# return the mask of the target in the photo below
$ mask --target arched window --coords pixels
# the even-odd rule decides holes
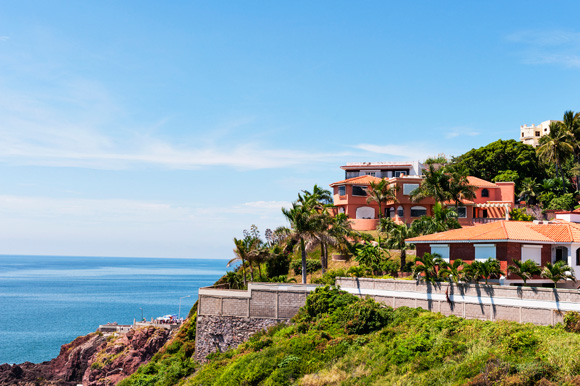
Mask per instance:
[[[399,218],[403,218],[404,216],[404,208],[402,206],[398,206],[397,211],[397,215]]]
[[[413,206],[411,209],[411,217],[417,217],[426,216],[427,214],[427,210],[425,207],[421,206]]]
[[[360,207],[356,209],[356,219],[374,219],[375,217],[375,209],[371,207],[365,206],[367,207]]]
[[[481,197],[489,197],[489,193],[488,189],[482,189],[481,193]]]

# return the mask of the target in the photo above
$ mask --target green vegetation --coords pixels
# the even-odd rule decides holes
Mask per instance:
[[[168,386],[177,385],[180,381],[194,372],[199,366],[193,359],[195,347],[196,324],[197,318],[194,310],[197,310],[197,302],[192,308],[188,318],[179,330],[175,337],[156,354],[153,357],[150,362],[142,366],[132,375],[119,383],[118,386]]]
[[[580,351],[580,335],[569,331],[579,331],[580,313],[570,313],[565,316],[565,326],[546,327],[510,322],[488,322],[450,317],[420,309],[401,308],[394,310],[369,299],[361,299],[329,286],[318,289],[307,298],[306,304],[290,325],[282,324],[257,334],[236,349],[212,355],[210,361],[196,371],[190,359],[178,359],[181,351],[159,353],[151,363],[143,367],[135,374],[122,382],[120,386],[195,385],[295,385],[310,386],[333,385],[575,385],[580,381],[580,359],[572,353]]]

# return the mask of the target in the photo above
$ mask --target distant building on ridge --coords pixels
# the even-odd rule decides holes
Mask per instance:
[[[520,141],[525,144],[532,145],[533,147],[537,147],[539,143],[539,140],[541,137],[550,133],[550,129],[549,127],[552,122],[558,122],[555,120],[549,120],[542,122],[538,125],[520,125]]]

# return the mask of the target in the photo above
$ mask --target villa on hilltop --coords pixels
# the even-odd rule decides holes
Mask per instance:
[[[520,125],[520,142],[536,147],[538,146],[540,138],[550,133],[550,124],[558,121],[554,120],[548,120],[536,125],[535,124],[529,125]]]
[[[390,218],[396,222],[409,224],[416,219],[424,215],[431,215],[435,201],[431,198],[426,198],[414,203],[410,198],[411,192],[418,188],[422,182],[423,178],[422,174],[423,166],[420,162],[366,162],[362,163],[350,163],[341,167],[345,172],[346,179],[330,184],[333,190],[334,213],[344,213],[350,218],[353,229],[358,230],[375,230],[378,224],[378,204],[374,202],[367,203],[368,191],[371,182],[379,183],[384,177],[392,185],[397,186],[397,202],[392,201],[385,204],[382,216]],[[476,198],[472,200],[464,200],[462,205],[454,209],[458,214],[458,221],[463,226],[467,226],[506,219],[509,212],[514,206],[514,182],[500,182],[494,183],[470,176],[469,183],[477,187],[476,192]],[[447,201],[446,205],[454,207],[453,203]]]

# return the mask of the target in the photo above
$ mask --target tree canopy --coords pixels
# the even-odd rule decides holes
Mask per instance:
[[[545,172],[538,159],[535,148],[512,139],[508,140],[502,140],[500,139],[485,146],[471,150],[462,155],[452,159],[452,166],[465,168],[469,175],[481,178],[490,181],[494,180],[498,176],[504,176],[508,175],[512,177],[516,175],[522,180],[527,177],[540,179],[546,176]],[[520,188],[517,181],[513,181],[517,183],[516,192]]]

